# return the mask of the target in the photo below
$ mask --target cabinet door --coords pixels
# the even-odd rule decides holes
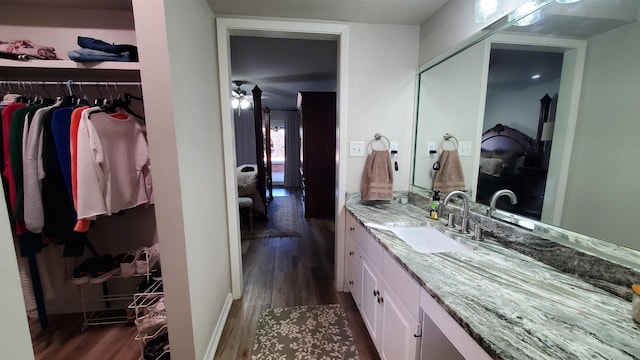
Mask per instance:
[[[377,272],[366,256],[362,255],[361,274],[362,290],[361,309],[361,315],[373,341],[378,347],[377,335],[378,331],[377,326],[379,324],[380,308],[378,301],[380,293],[380,278]]]
[[[391,291],[387,289],[387,285],[385,283],[385,291],[381,294],[379,304],[381,322],[379,328],[380,333],[379,346],[379,352],[382,359],[387,360],[405,359],[409,360],[416,359],[418,355],[418,342],[419,338],[415,336],[419,331],[419,323],[403,305],[399,298]]]
[[[345,274],[346,284],[358,308],[361,308],[362,297],[361,270],[361,252],[354,239],[349,233],[346,237]]]

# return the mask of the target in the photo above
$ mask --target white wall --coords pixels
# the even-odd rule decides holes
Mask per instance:
[[[475,1],[467,0],[450,0],[443,6],[423,24],[420,29],[420,41],[419,64],[424,64],[446,52],[459,47],[464,41],[481,30],[492,22],[499,18],[499,16],[484,23],[475,23]],[[502,0],[501,3],[504,14],[508,13],[520,6],[527,0]]]
[[[427,149],[427,142],[433,142],[439,147],[445,133],[449,133],[456,137],[458,141],[472,142],[472,156],[460,158],[464,175],[466,189],[474,189],[478,170],[479,144],[484,108],[488,70],[489,52],[489,45],[485,42],[481,42],[434,68],[422,73],[420,85],[420,112],[418,116],[418,127],[416,131],[416,163],[413,184],[432,190],[433,180],[432,164],[438,159],[440,152],[434,156],[429,156]],[[447,143],[443,144],[444,149],[449,150],[453,149],[454,145]]]
[[[640,91],[640,73],[637,69],[637,61],[640,57],[640,26],[636,23],[590,38],[588,43],[581,99],[569,173],[561,226],[586,234],[640,250],[640,245],[635,228],[628,221],[637,213],[637,190],[640,169],[637,165],[638,144],[640,104],[637,95]]]
[[[164,1],[164,7],[154,2],[137,0],[133,2],[137,37],[141,55],[141,75],[144,86],[145,101],[156,203],[156,215],[163,267],[170,339],[172,344],[172,357],[179,359],[202,359],[213,351],[231,299],[230,271],[224,173],[217,68],[216,32],[213,14],[203,0],[175,1]]]
[[[415,74],[417,66],[419,28],[414,26],[357,24],[351,23],[349,27],[349,72],[348,115],[347,122],[348,132],[347,141],[365,141],[365,145],[379,132],[391,140],[399,142],[398,160],[399,171],[394,173],[394,190],[408,190],[409,183],[412,131],[414,112]],[[347,188],[340,191],[360,191],[360,182],[366,157],[347,157]]]
[[[2,357],[9,359],[34,359],[34,355],[31,340],[18,269],[16,257],[16,252],[9,222],[9,217],[5,203],[4,191],[0,195],[0,241],[0,286],[0,323],[0,346],[2,350]]]

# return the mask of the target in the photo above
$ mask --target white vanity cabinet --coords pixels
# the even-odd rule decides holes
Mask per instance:
[[[486,360],[492,359],[478,344],[409,274],[377,241],[372,238],[353,216],[347,214],[345,275],[346,287],[351,293],[359,309],[365,324],[381,358],[385,360],[430,360],[434,359],[461,360],[465,359]]]
[[[419,286],[382,248],[362,227],[352,216],[347,215],[347,235],[346,272],[347,286],[360,310],[361,315],[381,358],[386,360],[407,359],[416,359],[418,355],[419,339],[420,324],[419,319]]]

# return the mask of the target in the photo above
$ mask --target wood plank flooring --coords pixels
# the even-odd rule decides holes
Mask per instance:
[[[301,217],[304,228],[302,237],[261,238],[243,241],[244,294],[242,298],[233,302],[216,354],[214,359],[250,359],[259,315],[263,309],[292,306],[340,303],[347,315],[356,344],[361,359],[379,359],[377,353],[355,304],[350,294],[336,292],[334,284],[334,222],[329,220],[311,219],[304,219],[302,215],[302,206],[298,191],[289,192],[283,189],[274,190],[274,195],[297,195],[297,215]]]
[[[327,220],[303,219],[299,193],[274,188],[274,195],[297,195],[298,215],[304,225],[303,237],[257,239],[243,242],[244,293],[242,299],[234,301],[214,359],[250,359],[259,314],[263,309],[290,306],[340,303],[346,312],[361,360],[379,358],[350,294],[336,292],[334,285],[334,222]],[[138,359],[140,355],[139,343],[133,339],[137,330],[131,325],[95,326],[81,332],[82,314],[50,315],[50,327],[43,332],[36,321],[31,323],[32,338],[36,360],[100,360],[107,359],[130,360]]]

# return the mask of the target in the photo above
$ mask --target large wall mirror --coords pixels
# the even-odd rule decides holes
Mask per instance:
[[[413,160],[412,190],[432,190],[434,172],[432,168],[439,151],[457,146],[455,141],[443,141],[444,133],[452,134],[457,141],[467,189],[477,203],[487,204],[492,194],[499,189],[511,189],[518,195],[518,204],[500,203],[496,207],[524,217],[639,250],[640,244],[632,217],[640,207],[638,192],[640,143],[640,26],[638,22],[640,0],[584,0],[571,2],[536,1],[539,10],[514,22],[511,14],[484,30],[501,29],[488,37],[476,42],[437,64],[428,64],[420,74]]]

